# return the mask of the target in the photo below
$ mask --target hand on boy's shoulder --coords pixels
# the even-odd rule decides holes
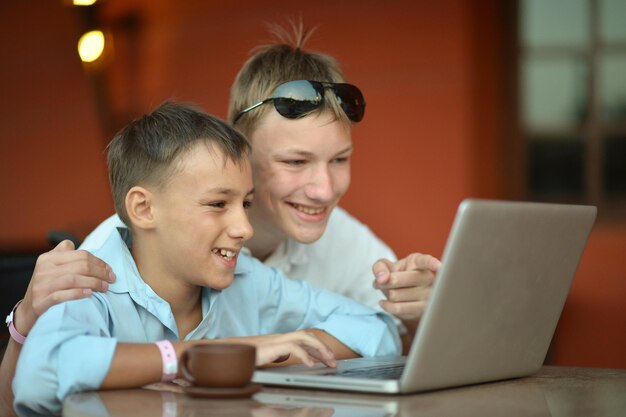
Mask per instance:
[[[89,297],[93,291],[107,291],[110,282],[114,282],[116,278],[109,265],[89,252],[82,250],[76,250],[73,243],[68,240],[64,240],[51,250],[39,256],[23,301],[19,305],[15,315],[15,326],[21,334],[26,335],[30,330],[38,317],[54,305],[67,301]]]
[[[377,261],[373,266],[373,272],[375,276],[373,287],[382,290],[387,300],[383,300],[379,303],[383,309],[403,320],[416,320],[420,318],[429,298],[435,276],[441,265],[440,261],[433,256],[419,253],[413,253],[395,262],[384,259]]]

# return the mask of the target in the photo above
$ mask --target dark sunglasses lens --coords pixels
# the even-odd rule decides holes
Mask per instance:
[[[279,85],[275,90],[273,96],[275,98],[288,98],[296,100],[309,101],[321,101],[321,95],[319,91],[309,81],[303,80],[295,80],[297,81],[292,81]]]
[[[288,98],[274,98],[274,104],[275,108],[281,116],[291,119],[297,118],[305,114],[310,112],[318,107],[320,103],[319,101],[307,101],[299,100]]]
[[[361,121],[364,115],[365,107],[365,103],[364,98],[360,90],[355,86],[348,84],[335,84],[332,88],[339,100],[342,108],[350,120],[357,122]]]
[[[315,109],[322,103],[323,98],[319,91],[308,81],[304,80],[297,80],[285,83],[277,87],[274,93],[274,104],[277,111],[283,116],[287,118],[294,119]]]

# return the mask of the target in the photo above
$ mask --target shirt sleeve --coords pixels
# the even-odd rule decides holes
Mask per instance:
[[[89,298],[63,303],[52,307],[38,319],[30,333],[20,355],[13,384],[15,409],[20,416],[27,416],[60,414],[64,397],[75,392],[98,389],[107,375],[116,348],[116,339],[110,337],[108,326],[108,315],[104,303],[93,295]]]
[[[266,267],[259,263],[257,270],[264,273],[255,273],[258,298],[260,305],[260,324],[261,334],[281,333],[310,328],[316,328],[327,332],[352,350],[364,357],[368,357],[399,354],[401,345],[396,325],[388,315],[381,313],[348,298],[326,290],[313,288],[305,281],[287,279],[280,270]]]

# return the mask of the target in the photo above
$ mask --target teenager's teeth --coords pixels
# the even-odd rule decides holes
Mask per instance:
[[[309,214],[313,215],[322,213],[325,209],[326,208],[312,208],[295,204],[293,206],[298,210],[307,214]]]
[[[223,249],[214,249],[213,248],[212,253],[217,254],[219,251],[219,254],[228,260],[230,260],[237,254],[234,252],[229,250]]]

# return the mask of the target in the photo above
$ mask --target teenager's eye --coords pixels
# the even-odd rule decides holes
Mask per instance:
[[[286,160],[288,161],[284,161],[287,165],[294,166],[301,166],[305,164],[306,162],[306,160]]]
[[[250,200],[244,200],[243,205],[244,209],[249,209],[252,205],[252,201]]]
[[[349,157],[340,157],[332,160],[333,163],[340,164],[347,163],[349,161]]]
[[[220,209],[225,207],[226,206],[226,202],[224,201],[218,201],[216,202],[212,202],[207,204],[207,206],[215,208],[220,208]]]

